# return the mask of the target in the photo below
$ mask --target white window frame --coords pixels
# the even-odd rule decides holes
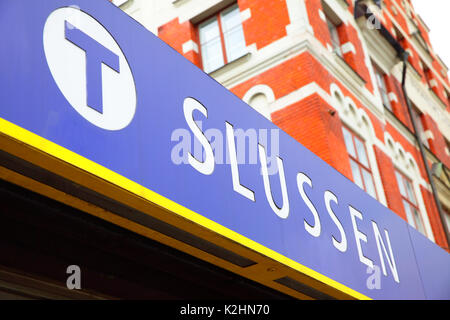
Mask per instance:
[[[227,31],[224,31],[223,21],[225,15],[237,9],[240,18],[240,13],[238,4],[233,4],[226,8],[219,11],[209,18],[202,22],[198,24],[197,28],[200,47],[199,45],[202,64],[203,68],[205,72],[210,73],[246,55],[248,51],[246,46],[245,35],[243,31],[242,17],[239,25],[236,25],[241,28],[242,36],[242,41],[241,45],[242,49],[242,53],[230,58],[230,50],[227,44]],[[201,38],[201,31],[202,27],[209,24],[214,22],[214,20],[217,24],[219,33],[220,41],[220,45],[222,57],[221,62],[217,66],[211,67],[206,67],[205,64],[204,48],[204,44]]]

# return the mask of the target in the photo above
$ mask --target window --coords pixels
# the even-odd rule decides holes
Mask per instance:
[[[236,59],[247,53],[240,12],[239,7],[235,5],[217,14],[213,17],[202,23],[198,26],[202,61],[204,72],[211,72]]]
[[[364,190],[373,197],[377,200],[377,195],[371,170],[365,145],[363,141],[358,137],[350,131],[344,127],[343,131],[345,143],[350,159],[350,163],[354,181],[358,186]]]
[[[420,232],[426,236],[426,233],[421,213],[420,213],[415,195],[414,196],[413,186],[411,180],[399,172],[397,170],[395,173],[396,177],[399,187],[402,198],[403,203],[407,217],[408,223],[415,228]]]
[[[339,25],[332,21],[332,19],[327,15],[326,14],[326,19],[328,28],[330,33],[331,41],[334,54],[335,53],[341,57],[343,57],[338,30],[339,29],[337,29]]]
[[[401,31],[395,26],[393,26],[394,34],[395,37],[397,41],[402,42],[400,41],[404,40],[404,37]]]
[[[432,89],[433,85],[432,86],[433,76],[431,71],[425,63],[426,62],[421,61],[421,63],[423,67],[424,76],[427,84],[430,89]]]
[[[423,48],[425,51],[429,52],[429,50],[428,46],[419,29],[417,29],[417,31],[412,34]]]
[[[393,111],[391,103],[388,94],[388,92],[385,79],[385,74],[375,65],[374,64],[374,68],[377,85],[380,92],[380,93],[383,103],[384,106],[391,111]]]
[[[257,111],[265,116],[265,117],[270,119],[270,115],[269,104],[268,100],[265,94],[261,93],[257,93],[257,94],[251,97],[248,103],[251,107],[252,107]]]
[[[428,148],[430,148],[428,141],[425,137],[425,132],[423,124],[423,118],[421,112],[414,106],[413,105],[412,112],[413,118],[418,132],[417,132],[423,144],[424,145]]]

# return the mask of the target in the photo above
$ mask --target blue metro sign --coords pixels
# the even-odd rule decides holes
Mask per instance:
[[[184,58],[139,24],[107,1],[71,0],[4,0],[0,6],[0,30],[3,46],[0,58],[0,135],[23,143],[68,163],[168,210],[219,235],[356,298],[393,299],[450,299],[450,256],[416,231],[394,213],[382,205]],[[257,142],[246,150],[255,155],[256,162],[245,164],[237,159],[242,155],[234,138],[238,130],[257,132]],[[172,138],[177,129],[189,133],[201,152],[182,152],[182,162],[173,161],[175,144]],[[371,271],[378,267],[381,273],[380,287],[374,288],[367,283]],[[271,154],[271,144],[260,132],[278,132],[276,154]],[[220,141],[211,139],[208,132],[225,138],[221,147],[226,149],[226,161],[219,161]]]

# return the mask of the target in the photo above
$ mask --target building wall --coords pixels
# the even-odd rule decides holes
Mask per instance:
[[[201,69],[203,67],[197,24],[231,4],[238,3],[248,54],[214,71],[210,75],[250,105],[259,100],[256,109],[347,177],[353,179],[342,131],[343,126],[350,129],[364,141],[372,172],[378,200],[406,220],[406,215],[394,170],[400,171],[411,180],[428,237],[444,248],[448,246],[418,146],[401,87],[402,75],[402,64],[389,44],[365,17],[354,20],[354,0],[201,0],[158,1],[154,0],[129,0],[120,7]],[[434,162],[442,162],[446,168],[450,167],[450,153],[446,140],[450,142],[450,86],[447,69],[433,49],[428,36],[428,28],[414,9],[409,0],[384,0],[380,9],[371,1],[364,1],[379,20],[410,54],[406,85],[409,97],[422,115],[423,137],[429,142],[429,150]],[[392,108],[392,113],[385,108],[376,80],[373,62],[383,71],[387,92]],[[333,53],[330,33],[326,21],[327,14],[340,23],[337,27],[342,58]]]

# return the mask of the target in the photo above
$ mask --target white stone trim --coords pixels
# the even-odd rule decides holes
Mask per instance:
[[[319,16],[321,19],[322,20],[325,22],[326,22],[326,17],[324,13],[320,8],[318,11]]]
[[[391,5],[391,10],[395,16],[396,15],[398,14],[397,7],[396,9],[395,5]]]
[[[314,33],[312,27],[309,22],[309,19],[305,1],[291,0],[286,0],[286,4],[290,20],[290,24],[286,26],[286,31],[288,35],[292,35],[299,34],[306,30],[312,34]]]
[[[325,45],[327,46],[327,50],[331,53],[333,52],[333,47],[328,43]]]
[[[399,101],[397,95],[393,92],[389,92],[388,95],[388,97],[391,102],[395,102],[398,103]]]
[[[391,31],[391,34],[395,36],[397,32],[396,32],[395,28],[391,28],[390,33]]]
[[[426,140],[432,139],[433,140],[434,140],[434,136],[432,131],[430,130],[425,130],[427,131],[423,132],[422,138]]]
[[[251,12],[250,8],[248,8],[240,12],[241,18],[241,22],[243,22],[251,18]]]
[[[312,82],[278,99],[271,104],[271,113],[278,111],[293,104],[302,100],[314,94],[318,94],[321,98],[329,104],[332,105],[331,99],[327,92],[320,87],[316,82]]]
[[[259,84],[254,86],[247,91],[244,96],[242,100],[250,106],[268,119],[270,120],[272,111],[271,109],[271,105],[275,100],[275,96],[272,89],[267,85],[263,84]],[[251,101],[253,97],[260,94],[264,96],[265,96],[267,102],[267,106],[261,110],[259,110],[250,104]]]
[[[352,42],[347,42],[341,45],[341,47],[342,53],[345,54],[349,52],[353,52],[351,53],[356,54],[356,50]]]
[[[182,44],[183,55],[184,54],[188,52],[193,51],[197,53],[199,53],[199,48],[197,44],[197,43],[192,40],[190,40]]]
[[[435,79],[433,79],[429,81],[429,83],[432,88],[437,87],[437,83]]]
[[[129,1],[127,0],[113,0],[112,3],[119,7]]]
[[[269,103],[271,103],[275,101],[275,96],[272,89],[267,85],[263,84],[259,84],[261,85],[256,85],[251,88],[247,91],[242,99],[242,100],[248,104],[252,97],[256,95],[257,94],[264,94],[266,97]]]

